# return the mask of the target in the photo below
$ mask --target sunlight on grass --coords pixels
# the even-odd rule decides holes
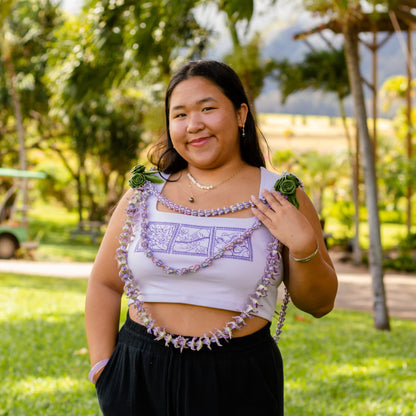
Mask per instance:
[[[30,210],[29,224],[30,238],[40,243],[34,254],[36,261],[45,261],[66,262],[71,261],[90,262],[94,260],[98,250],[99,242],[92,243],[91,238],[86,235],[77,236],[72,240],[71,233],[77,228],[78,220],[77,213],[73,212],[69,212],[63,207],[52,205],[44,205],[38,204]]]
[[[416,372],[416,322],[396,319],[391,320],[392,332],[374,330],[372,316],[366,313],[336,310],[324,318],[317,320],[289,305],[287,318],[279,344],[284,359],[285,375],[285,407],[287,416],[414,416],[416,412],[415,404],[416,390],[414,379]],[[87,279],[67,279],[9,274],[3,273],[0,277],[0,328],[1,332],[0,343],[0,415],[15,416],[39,415],[70,416],[100,415],[94,388],[86,379],[90,367],[84,325],[84,306]],[[125,319],[126,303],[124,298],[121,322]]]
[[[298,311],[291,305],[279,346],[284,357],[286,382],[285,386],[286,408],[287,415],[312,416],[322,415],[397,416],[414,416],[415,412],[414,397],[416,397],[416,387],[413,376],[416,372],[416,356],[414,349],[416,338],[416,322],[396,319],[391,320],[392,332],[374,330],[372,316],[366,313],[337,310],[319,320],[301,321],[294,316],[308,316]]]
[[[62,393],[66,392],[70,393],[79,389],[79,379],[68,377],[38,377],[30,376],[12,385],[9,391],[13,394],[30,398],[30,396],[35,397],[39,395],[48,394]]]
[[[87,240],[83,245],[78,241],[77,243],[57,244],[56,243],[52,244],[41,243],[36,251],[36,260],[39,261],[64,262],[69,262],[73,261],[78,262],[93,262],[96,256],[98,249],[98,244],[93,244]]]
[[[407,229],[405,224],[393,224],[387,223],[381,225],[380,229],[382,242],[384,249],[389,249],[397,246],[400,241],[407,235]],[[333,235],[334,239],[341,240],[347,238],[351,239],[353,236],[353,228],[347,228],[334,219],[328,218],[326,222],[325,231]],[[361,222],[360,225],[360,247],[367,250],[369,246],[369,230],[368,223]]]

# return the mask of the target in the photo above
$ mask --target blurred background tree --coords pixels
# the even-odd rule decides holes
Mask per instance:
[[[3,105],[0,114],[0,121],[1,131],[5,133],[0,136],[2,147],[0,155],[0,161],[3,166],[3,158],[7,164],[17,165],[22,169],[28,169],[26,149],[35,146],[36,140],[33,135],[26,136],[26,130],[32,128],[36,130],[40,127],[37,122],[40,116],[48,110],[48,94],[42,79],[46,69],[48,54],[48,45],[53,37],[53,31],[59,23],[59,11],[57,6],[48,0],[24,0],[6,1],[2,0],[0,11],[0,48],[1,62],[0,79],[2,87],[0,91],[0,101]],[[22,196],[22,223],[27,224],[28,188],[27,179],[23,178],[18,189]]]
[[[172,73],[186,61],[210,56],[212,45],[230,43],[221,56],[215,55],[230,64],[241,77],[253,105],[265,87],[277,82],[283,99],[296,91],[310,88],[331,91],[339,97],[340,106],[350,91],[343,49],[311,50],[297,63],[279,60],[277,54],[266,54],[264,44],[267,39],[261,28],[256,31],[253,18],[261,7],[266,14],[280,4],[274,0],[261,1],[245,0],[178,1],[86,0],[81,10],[75,14],[66,13],[54,2],[43,0],[0,0],[1,44],[0,83],[0,162],[2,166],[20,167],[24,156],[29,166],[49,173],[49,178],[34,185],[44,201],[77,212],[78,221],[87,220],[103,221],[126,188],[126,175],[137,162],[146,163],[146,149],[164,134],[163,98],[166,85]],[[274,166],[282,170],[291,170],[301,176],[319,211],[339,225],[336,241],[348,242],[353,236],[350,215],[356,210],[356,219],[363,227],[363,239],[367,239],[364,215],[370,215],[362,202],[366,193],[360,187],[357,198],[351,198],[351,171],[345,163],[346,155],[326,156],[311,152],[297,154],[283,149],[273,155]],[[391,209],[402,212],[404,183],[414,177],[414,161],[405,159],[400,148],[400,138],[405,135],[403,114],[399,112],[396,119],[398,142],[394,140],[380,141],[379,163],[377,169],[383,219],[392,218]],[[311,1],[299,2],[316,9],[326,18],[333,18],[343,5],[352,11],[361,2]],[[11,184],[2,179],[3,190]],[[386,2],[374,2],[382,6]]]
[[[79,221],[83,220],[83,213],[88,212],[88,220],[102,220],[124,191],[126,174],[140,157],[140,153],[161,133],[164,125],[162,103],[165,85],[175,67],[188,59],[202,56],[209,33],[200,28],[191,12],[194,2],[172,2],[156,1],[145,3],[130,1],[118,2],[93,0],[86,2],[80,15],[67,21],[56,34],[56,40],[50,52],[52,65],[47,75],[52,97],[50,117],[63,140],[58,144],[51,138],[47,147],[57,153],[77,184]],[[69,152],[73,157],[67,158]]]
[[[396,116],[394,119],[394,124],[396,135],[400,142],[400,147],[398,150],[397,168],[396,176],[392,171],[390,176],[395,176],[396,180],[388,175],[384,175],[384,179],[390,183],[398,181],[395,187],[397,192],[400,189],[403,193],[401,196],[405,197],[407,202],[407,216],[406,221],[408,238],[412,233],[412,200],[414,188],[414,180],[416,172],[416,157],[413,151],[413,139],[415,131],[416,111],[412,108],[408,108],[407,101],[414,97],[414,91],[416,84],[416,80],[411,80],[404,76],[398,75],[387,79],[383,84],[380,90],[381,99],[384,104],[384,108],[387,109],[396,104]]]

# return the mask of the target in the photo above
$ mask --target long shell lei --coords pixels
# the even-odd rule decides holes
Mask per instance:
[[[261,299],[267,295],[271,282],[280,279],[281,244],[276,238],[269,243],[265,270],[253,293],[248,296],[248,301],[242,312],[236,316],[221,329],[215,329],[199,337],[189,337],[171,334],[163,327],[157,326],[149,313],[144,306],[142,293],[135,282],[127,261],[129,245],[134,238],[133,228],[136,221],[140,221],[141,229],[141,243],[146,256],[151,259],[155,266],[160,267],[168,275],[174,275],[178,277],[188,273],[194,273],[203,268],[208,267],[236,245],[245,241],[261,224],[258,220],[247,230],[233,241],[227,244],[212,257],[205,259],[202,263],[176,269],[165,264],[159,259],[155,257],[149,246],[147,212],[147,200],[150,195],[155,195],[159,200],[164,198],[154,188],[148,180],[143,185],[135,189],[134,194],[128,204],[126,221],[119,239],[120,245],[117,251],[117,259],[120,270],[119,275],[124,284],[124,289],[128,298],[134,303],[138,316],[149,334],[153,334],[156,340],[163,340],[166,346],[172,345],[181,351],[187,348],[198,351],[205,347],[211,349],[212,343],[221,346],[223,341],[228,342],[232,337],[232,331],[241,329],[247,325],[245,319],[254,317],[261,305]],[[287,306],[290,300],[289,294],[286,288],[274,337],[276,344],[280,337],[285,318]],[[182,212],[185,208],[173,204],[176,212]]]

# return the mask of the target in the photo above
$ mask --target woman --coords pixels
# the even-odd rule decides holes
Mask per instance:
[[[278,179],[299,185],[295,176],[279,176],[265,169],[254,120],[241,82],[230,67],[215,61],[199,61],[187,64],[174,75],[167,89],[165,106],[167,131],[166,139],[153,149],[152,157],[161,174],[143,172],[144,168],[135,168],[132,185],[115,210],[98,253],[89,282],[86,303],[86,325],[92,368],[89,376],[96,385],[100,407],[105,415],[267,415],[283,415],[283,373],[280,352],[270,333],[270,325],[275,309],[278,285],[283,281],[297,307],[319,318],[332,310],[337,287],[337,278],[325,246],[317,213],[301,186],[286,195]],[[129,299],[129,311],[126,323],[119,332],[120,300],[124,289]]]

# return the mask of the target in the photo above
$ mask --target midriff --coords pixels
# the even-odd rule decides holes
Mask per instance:
[[[169,333],[186,336],[197,337],[202,336],[206,333],[208,334],[215,329],[222,329],[226,323],[231,321],[233,317],[240,314],[239,312],[193,305],[174,303],[145,303],[144,305],[151,314],[152,318],[156,320],[156,325],[167,329]],[[265,326],[268,321],[259,317],[254,317],[251,319],[246,319],[246,325],[240,330],[233,330],[233,337],[240,337],[252,334]],[[129,311],[131,319],[140,324],[144,324],[135,313],[135,308],[132,304]]]

